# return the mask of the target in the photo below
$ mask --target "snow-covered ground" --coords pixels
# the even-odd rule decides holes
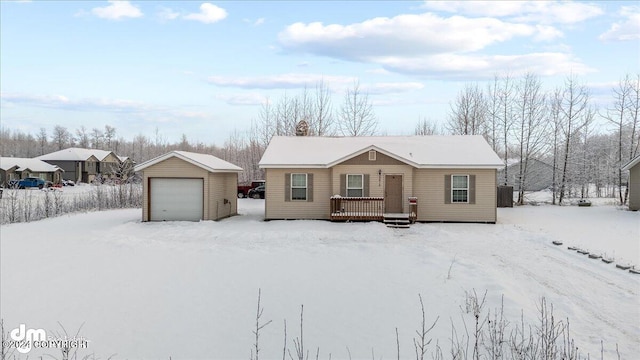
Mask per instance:
[[[59,331],[58,321],[72,334],[84,323],[80,334],[90,340],[89,349],[79,352],[105,358],[115,353],[117,359],[248,359],[253,342],[257,292],[262,289],[263,321],[274,320],[260,332],[261,358],[282,358],[283,320],[287,320],[288,345],[294,353],[292,339],[299,336],[300,305],[304,303],[304,343],[313,355],[318,347],[322,358],[396,358],[396,327],[398,331],[402,358],[415,357],[412,340],[421,318],[418,294],[424,298],[427,322],[440,317],[431,335],[447,352],[453,323],[459,333],[465,332],[461,319],[466,291],[487,292],[487,309],[495,310],[504,294],[505,316],[513,323],[519,321],[522,310],[526,321],[535,322],[541,296],[554,305],[556,319],[570,318],[572,334],[583,355],[600,356],[600,340],[604,342],[605,358],[613,358],[618,343],[622,359],[635,359],[640,353],[640,276],[565,249],[571,244],[616,257],[616,261],[640,264],[640,212],[623,211],[613,206],[574,207],[528,206],[498,210],[498,224],[415,224],[409,229],[389,229],[379,223],[333,223],[322,221],[262,221],[263,200],[241,199],[238,206],[242,215],[221,221],[142,223],[139,208],[63,216],[31,223],[0,226],[0,311],[7,330],[24,323],[28,327]],[[564,246],[552,246],[551,240],[563,240]]]

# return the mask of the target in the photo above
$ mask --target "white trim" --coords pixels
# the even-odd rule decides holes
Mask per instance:
[[[469,182],[470,178],[469,174],[452,174],[450,179],[451,183],[451,204],[469,204],[470,186]],[[456,177],[462,177],[462,176],[466,177],[467,181],[466,182],[466,188],[456,188],[454,189],[454,182],[453,178]],[[454,190],[458,190],[458,191],[462,190],[466,190],[466,201],[454,201]]]
[[[625,164],[621,169],[621,170],[625,171],[629,170],[640,162],[640,155],[637,155],[637,156]]]
[[[349,197],[353,197],[349,195],[349,190],[359,190],[361,191],[361,195],[357,197],[363,197],[364,195],[364,174],[346,174],[345,183],[345,188],[346,196]],[[361,180],[361,186],[358,188],[350,188],[349,185],[349,176],[360,176]]]
[[[290,176],[290,201],[302,201],[300,202],[308,201],[308,173],[291,173]],[[304,185],[305,193],[305,198],[303,199],[294,199],[293,194],[294,185],[293,178],[294,175],[304,175],[305,177],[305,187]],[[304,187],[298,186],[294,187],[297,189],[301,189]]]

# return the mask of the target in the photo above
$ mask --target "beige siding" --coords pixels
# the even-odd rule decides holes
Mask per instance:
[[[236,193],[237,189],[237,173],[209,173],[209,190],[210,196],[207,205],[209,209],[210,219],[216,220],[237,214],[237,197]]]
[[[416,169],[414,179],[414,194],[418,199],[418,221],[441,221],[464,222],[496,222],[496,171],[492,169],[463,170],[459,169]],[[445,187],[444,178],[446,174],[462,174],[475,175],[476,182],[475,191],[475,204],[445,204],[444,187]]]
[[[204,179],[204,197],[206,200],[209,196],[209,180],[208,171],[177,158],[173,157],[149,167],[143,170],[143,221],[149,221],[149,178],[200,178]],[[210,216],[209,207],[205,205],[203,211],[203,218],[207,220],[211,219]]]
[[[629,182],[629,200],[628,198],[629,209],[635,211],[640,210],[640,164],[636,164],[633,168],[630,169]]]
[[[340,194],[340,174],[369,174],[369,196],[374,197],[385,197],[384,185],[385,175],[403,175],[403,213],[409,213],[408,197],[413,195],[413,179],[414,168],[408,165],[398,162],[394,159],[388,158],[396,163],[395,165],[381,165],[377,166],[357,165],[337,165],[332,168],[332,182],[333,184],[331,194]],[[378,153],[378,160],[382,154]],[[377,173],[380,169],[381,174]]]
[[[266,188],[265,197],[265,219],[329,219],[331,188],[331,178],[329,169],[265,169]],[[291,201],[285,202],[285,173],[313,173],[313,201]]]
[[[369,151],[347,160],[337,165],[367,165],[371,166],[392,165],[405,165],[404,163],[382,153],[376,151],[376,161],[369,160]]]

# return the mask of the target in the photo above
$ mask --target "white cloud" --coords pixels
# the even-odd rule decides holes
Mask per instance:
[[[234,87],[252,89],[278,89],[301,88],[308,86],[315,86],[318,82],[323,82],[329,86],[339,86],[352,83],[357,79],[353,77],[329,76],[318,74],[289,73],[269,76],[243,77],[217,76],[212,76],[208,78],[208,82],[215,85],[227,87]]]
[[[472,16],[481,16],[507,18],[517,21],[524,22],[550,24],[572,24],[584,21],[603,14],[603,10],[599,6],[582,2],[562,1],[425,1],[423,7],[432,10]]]
[[[279,34],[279,43],[287,50],[360,61],[370,61],[379,56],[397,55],[412,56],[453,52],[462,53],[482,50],[488,46],[504,42],[519,37],[534,37],[540,40],[548,40],[561,35],[559,31],[554,31],[549,27],[505,22],[497,19],[485,18],[467,18],[459,16],[443,18],[431,13],[416,15],[401,15],[391,18],[376,18],[359,23],[348,25],[331,24],[327,25],[317,22],[307,24],[297,23],[290,25]]]
[[[264,104],[268,101],[267,97],[261,94],[257,93],[242,93],[240,94],[220,94],[215,96],[216,98],[224,101],[228,104],[233,105],[260,105]]]
[[[385,94],[402,93],[420,89],[424,88],[424,84],[417,82],[389,82],[385,83],[376,83],[369,85],[363,85],[364,91],[372,95]]]
[[[162,20],[167,21],[168,21],[177,19],[180,15],[180,13],[173,10],[171,8],[161,7],[159,11],[157,12],[156,16]]]
[[[435,78],[490,78],[496,74],[507,70],[514,75],[518,75],[528,72],[533,72],[541,76],[549,76],[567,74],[582,74],[595,71],[568,54],[547,52],[549,53],[536,53],[520,55],[471,55],[441,54],[414,58],[390,57],[379,60],[385,67],[392,71],[403,73],[424,75]]]
[[[122,99],[96,98],[88,98],[72,99],[63,95],[32,95],[16,93],[0,93],[0,100],[9,104],[26,105],[44,108],[65,110],[72,111],[90,111],[133,114],[139,116],[152,116],[156,117],[160,115],[172,118],[198,118],[203,119],[211,116],[201,112],[185,111],[180,109],[128,100]]]
[[[621,41],[640,40],[640,6],[623,6],[619,12],[619,15],[624,19],[622,21],[614,23],[611,26],[607,31],[599,36],[599,39],[605,41]]]
[[[137,7],[133,5],[128,1],[114,0],[108,0],[110,5],[103,7],[97,7],[92,9],[91,13],[100,18],[112,20],[119,20],[123,18],[135,18],[142,17],[143,15],[142,11]]]
[[[206,24],[210,24],[215,23],[226,18],[228,14],[227,14],[226,10],[210,3],[204,3],[200,5],[200,13],[193,13],[183,16],[184,19],[189,20],[193,20],[201,22]]]
[[[263,24],[264,24],[265,20],[265,18],[260,18],[256,20],[253,24],[255,26],[259,26]]]

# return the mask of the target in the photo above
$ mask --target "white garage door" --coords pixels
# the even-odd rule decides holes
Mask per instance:
[[[152,178],[150,181],[150,221],[180,220],[197,221],[203,219],[203,179],[182,179]]]

